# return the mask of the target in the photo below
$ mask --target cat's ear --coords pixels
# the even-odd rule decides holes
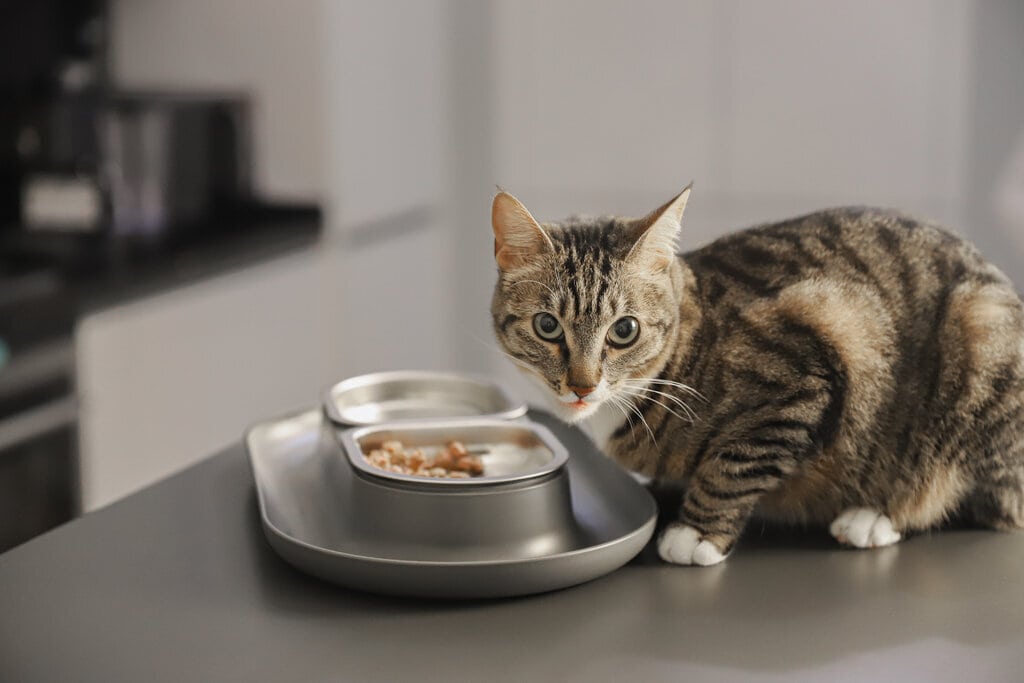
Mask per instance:
[[[643,268],[656,272],[663,270],[669,266],[675,258],[678,236],[681,230],[681,223],[683,215],[692,186],[692,181],[674,198],[637,222],[635,229],[636,241],[626,259]]]
[[[520,201],[507,192],[501,191],[494,198],[492,206],[492,225],[495,239],[494,246],[495,258],[500,269],[504,271],[510,271],[527,264],[541,254],[553,252],[554,248],[548,235]]]

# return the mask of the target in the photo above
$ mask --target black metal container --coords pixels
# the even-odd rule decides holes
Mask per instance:
[[[102,176],[109,193],[110,229],[114,235],[158,236],[171,229],[185,230],[218,214],[230,213],[234,208],[245,204],[251,197],[251,138],[248,100],[240,96],[157,93],[123,93],[111,97],[104,105],[101,120]]]

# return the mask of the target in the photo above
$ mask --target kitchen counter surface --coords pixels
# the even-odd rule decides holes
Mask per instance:
[[[77,315],[188,284],[260,262],[316,243],[322,231],[319,208],[307,205],[256,204],[243,210],[159,239],[111,238],[102,235],[12,231],[0,232],[0,258],[26,267],[30,265],[53,272],[54,295]]]
[[[875,680],[924,681],[1024,681],[1024,534],[961,530],[914,537],[897,546],[873,551],[840,550],[821,532],[794,534],[753,527],[725,564],[710,568],[673,567],[657,563],[650,547],[625,568],[585,585],[527,598],[463,602],[407,600],[362,594],[309,578],[277,558],[263,538],[245,449],[238,444],[169,479],[0,555],[0,681],[308,681],[312,680],[567,681],[808,681]],[[578,433],[561,435],[571,451]]]

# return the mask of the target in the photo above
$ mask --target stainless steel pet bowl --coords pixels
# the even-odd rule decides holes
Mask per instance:
[[[506,420],[518,418],[526,413],[526,405],[492,382],[467,374],[425,371],[393,371],[368,374],[350,378],[334,385],[325,392],[323,403],[325,413],[332,422],[341,426],[354,427],[408,420],[419,421],[446,418],[462,418],[475,417]]]
[[[567,452],[547,428],[530,422],[473,419],[416,423],[394,423],[337,432],[348,463],[353,469],[351,496],[353,517],[364,536],[417,547],[422,560],[488,560],[497,557],[535,557],[571,549],[576,542],[575,523],[566,468]],[[364,454],[388,441],[400,441],[406,449],[441,447],[452,440],[461,442],[483,462],[483,475],[470,478],[437,478],[391,472],[371,464]]]

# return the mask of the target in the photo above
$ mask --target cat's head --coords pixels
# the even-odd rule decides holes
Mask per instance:
[[[573,423],[594,413],[600,404],[640,391],[635,387],[661,370],[671,352],[679,323],[680,267],[674,251],[690,189],[689,185],[678,196],[643,218],[572,218],[560,223],[538,223],[520,201],[504,191],[495,196],[491,213],[499,275],[491,307],[495,333],[500,343],[517,366],[546,385],[558,416]]]

